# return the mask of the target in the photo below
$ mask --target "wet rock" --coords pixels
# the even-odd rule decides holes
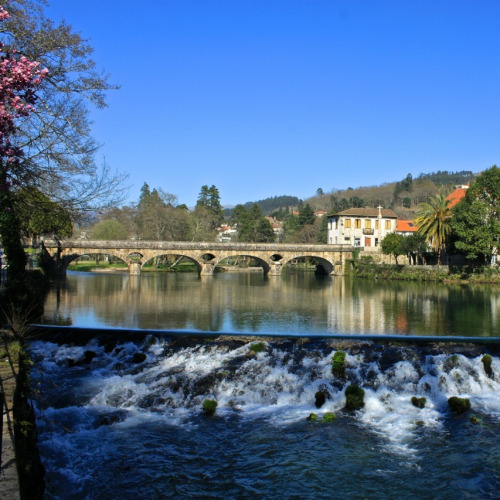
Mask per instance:
[[[104,425],[108,426],[124,421],[126,418],[126,412],[115,412],[115,413],[104,415],[100,415],[94,424],[94,427],[97,428]]]
[[[443,369],[447,372],[448,372],[457,367],[458,367],[459,363],[459,356],[455,354],[452,355],[446,359],[443,365]]]
[[[468,398],[461,398],[454,396],[455,397],[450,397],[448,400],[448,404],[451,411],[455,413],[460,414],[464,413],[469,410],[470,410],[471,406],[470,401]]]
[[[364,405],[364,390],[356,385],[351,385],[346,388],[345,392],[346,400],[345,409],[350,410],[357,410],[361,409]]]
[[[486,354],[482,357],[481,362],[482,360],[484,370],[486,374],[489,378],[493,378],[492,361],[492,356],[488,354]]]
[[[69,358],[65,361],[67,361],[67,366],[70,367],[70,368],[75,366],[76,365],[76,361],[74,359],[70,358]]]
[[[419,398],[415,396],[414,395],[411,399],[411,403],[416,407],[420,409],[424,408],[426,404],[426,399],[425,397],[421,397]]]
[[[330,396],[329,392],[324,389],[319,389],[315,394],[315,404],[316,408],[320,408],[322,407],[326,400],[330,398]]]
[[[318,419],[317,415],[315,413],[311,413],[307,418],[307,420],[312,422],[316,422]]]
[[[147,356],[146,355],[145,353],[140,352],[136,352],[133,357],[133,360],[132,360],[134,364],[139,364],[145,361]]]

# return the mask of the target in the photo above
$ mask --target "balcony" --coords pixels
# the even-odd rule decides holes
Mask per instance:
[[[374,235],[374,229],[370,228],[367,228],[363,229],[363,235]]]

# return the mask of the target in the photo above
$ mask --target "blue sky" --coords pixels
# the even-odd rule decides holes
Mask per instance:
[[[92,112],[94,137],[103,144],[100,154],[112,168],[129,174],[129,201],[137,201],[143,182],[177,195],[179,202],[194,206],[202,184],[218,186],[224,206],[285,194],[307,199],[320,187],[325,191],[397,181],[407,176],[441,170],[470,170],[478,172],[500,162],[500,39],[498,32],[500,1],[433,1],[209,0],[50,0],[49,16],[58,21],[63,17],[95,47],[94,60],[111,75],[111,81],[122,87],[108,95],[109,108]]]

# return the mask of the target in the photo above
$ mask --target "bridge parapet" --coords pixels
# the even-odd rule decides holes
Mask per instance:
[[[182,255],[194,261],[201,276],[212,275],[215,268],[220,262],[229,257],[246,256],[255,258],[263,268],[265,274],[274,275],[280,275],[284,264],[298,258],[309,257],[315,258],[328,274],[343,274],[346,259],[351,258],[355,247],[343,245],[278,244],[274,243],[232,243],[198,242],[124,241],[60,240],[44,240],[44,245],[49,254],[58,262],[61,269],[65,270],[71,261],[81,256],[89,254],[110,254],[122,260],[127,264],[132,275],[140,275],[142,266],[148,261],[155,257],[171,254]]]

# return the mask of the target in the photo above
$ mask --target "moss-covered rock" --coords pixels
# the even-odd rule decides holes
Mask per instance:
[[[364,405],[364,395],[365,393],[363,389],[356,385],[351,385],[346,388],[345,392],[346,400],[345,409],[350,410],[357,410],[361,409]]]
[[[333,376],[340,378],[345,378],[345,361],[346,353],[341,350],[336,351],[332,358],[332,366],[331,371]]]
[[[335,421],[337,418],[337,417],[334,413],[328,412],[323,415],[322,422],[326,423],[330,423]]]
[[[450,410],[454,412],[459,414],[464,413],[469,410],[470,410],[471,406],[470,401],[468,398],[460,398],[455,396],[448,399],[448,403]]]
[[[469,421],[473,424],[478,425],[476,424],[481,424],[483,423],[480,417],[474,415],[470,417]]]
[[[450,356],[446,359],[444,363],[444,367],[445,371],[449,372],[450,371],[454,368],[458,367],[459,363],[459,356],[455,354]]]
[[[307,420],[312,422],[316,422],[318,419],[317,415],[315,413],[311,413],[307,418]]]
[[[425,397],[421,397],[419,398],[415,396],[414,395],[411,399],[411,403],[416,407],[421,409],[425,407],[426,403],[426,399]]]
[[[209,399],[207,399],[203,401],[202,406],[203,411],[208,415],[213,415],[215,412],[218,405],[217,401]]]
[[[489,378],[493,378],[492,361],[492,356],[488,354],[485,354],[482,358],[481,360],[483,364],[484,370],[486,374]]]
[[[262,352],[266,350],[266,344],[263,342],[258,342],[250,345],[250,350],[251,352],[256,354]]]

